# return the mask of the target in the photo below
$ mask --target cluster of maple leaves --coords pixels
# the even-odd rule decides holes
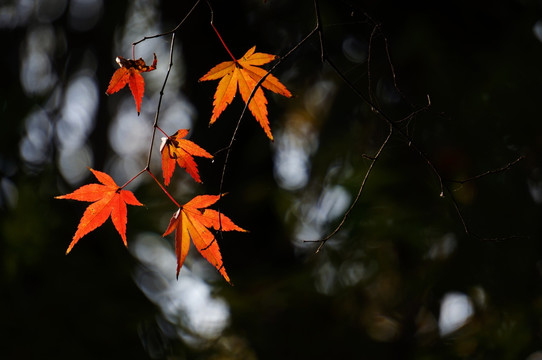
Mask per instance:
[[[253,46],[241,58],[223,62],[212,68],[200,81],[216,80],[220,79],[214,96],[213,109],[210,124],[214,123],[227,106],[233,101],[238,88],[242,98],[271,141],[273,139],[267,115],[267,100],[263,92],[262,87],[286,97],[291,97],[291,93],[277,78],[258,66],[274,61],[278,56],[256,52]],[[175,232],[175,251],[177,258],[177,278],[190,246],[190,240],[205,259],[217,268],[226,281],[231,282],[223,264],[219,247],[214,234],[211,230],[220,231],[245,231],[222,213],[208,208],[219,200],[222,195],[198,195],[181,207],[172,199],[179,208],[173,215],[163,237]],[[99,183],[84,185],[70,194],[55,197],[59,199],[68,199],[91,202],[84,212],[77,229],[66,252],[67,255],[81,238],[102,225],[110,217],[126,247],[127,205],[142,206],[131,191],[123,189],[127,184],[120,186],[107,174],[98,170],[90,169]],[[169,185],[177,163],[197,182],[201,182],[194,156],[212,159],[213,155],[186,138],[189,129],[180,129],[172,135],[163,138],[160,148],[163,177],[165,187]],[[110,95],[124,88],[127,84],[134,98],[138,115],[140,114],[141,104],[144,92],[144,80],[141,73],[155,70],[157,65],[156,53],[152,65],[148,66],[143,59],[126,59],[119,56],[116,60],[120,67],[112,76],[106,94]],[[261,86],[256,87],[261,81]]]

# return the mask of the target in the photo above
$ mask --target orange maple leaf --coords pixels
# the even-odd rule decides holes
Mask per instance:
[[[264,69],[257,67],[276,59],[278,56],[264,53],[255,53],[255,45],[239,60],[222,62],[211,69],[209,72],[199,79],[199,81],[215,80],[221,78],[214,96],[213,111],[210,124],[213,124],[219,116],[232,101],[236,94],[238,87],[245,104],[247,102],[252,92],[256,85],[268,72]],[[267,100],[261,87],[259,87],[256,91],[248,106],[248,107],[267,135],[272,141],[273,139],[267,116]],[[266,78],[261,85],[265,88],[286,97],[292,97],[290,92],[277,78],[270,74]]]
[[[120,56],[116,57],[116,62],[119,64],[120,68],[116,70],[111,79],[107,90],[105,94],[110,95],[122,89],[128,84],[135,101],[138,114],[139,116],[140,112],[141,104],[144,92],[144,80],[140,72],[148,72],[156,69],[157,61],[156,54],[154,54],[154,59],[151,66],[147,66],[142,58],[136,60],[130,59],[126,59]]]
[[[126,247],[127,245],[126,234],[127,212],[126,204],[142,206],[131,191],[121,189],[108,174],[96,170],[90,169],[101,184],[89,184],[83,186],[69,194],[55,197],[57,199],[69,199],[92,202],[85,211],[81,219],[76,232],[66,252],[67,255],[76,243],[85,235],[99,227],[111,216],[112,221],[116,229],[121,236]]]
[[[197,249],[206,260],[218,269],[227,282],[231,283],[223,264],[219,247],[214,235],[209,229],[211,228],[222,231],[246,231],[233,223],[233,221],[223,214],[211,209],[203,209],[212,205],[220,199],[220,195],[201,195],[194,198],[176,211],[171,219],[168,227],[162,236],[166,236],[175,230],[175,250],[177,258],[177,279],[188,252],[191,239]]]
[[[162,138],[162,143],[160,149],[162,156],[162,167],[165,186],[169,185],[172,176],[175,168],[175,163],[179,164],[180,167],[185,169],[192,176],[196,182],[201,182],[196,162],[194,160],[193,156],[198,156],[213,159],[212,155],[198,145],[191,141],[183,138],[188,134],[189,130],[187,129],[180,129],[172,136]]]

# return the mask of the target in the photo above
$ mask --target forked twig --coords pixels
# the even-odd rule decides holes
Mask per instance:
[[[176,33],[178,30],[190,16],[197,7],[201,1],[202,0],[197,0],[196,2],[185,16],[177,26],[171,30],[166,32],[149,36],[146,36],[141,39],[137,41],[132,43],[132,46],[135,46],[140,43],[147,40],[166,36],[172,34]]]
[[[442,176],[439,171],[424,151],[417,147],[412,141],[409,135],[398,124],[403,121],[409,119],[417,113],[426,109],[431,105],[429,95],[427,95],[428,102],[426,106],[419,109],[400,121],[394,121],[379,108],[374,102],[370,90],[369,98],[360,92],[328,56],[325,45],[324,31],[322,26],[318,0],[314,0],[314,4],[316,20],[316,28],[319,34],[322,61],[330,65],[335,72],[341,79],[361,100],[367,104],[376,115],[378,117],[387,123],[391,130],[389,136],[394,132],[398,134],[406,141],[408,145],[427,165],[437,179],[440,188],[440,192],[439,196],[443,198],[445,195],[450,199],[467,235],[482,240],[497,241],[515,238],[519,238],[519,236],[514,236],[487,238],[478,236],[471,231],[451,190],[444,183]],[[325,242],[337,233],[343,226],[347,216],[360,198],[366,178],[370,172],[368,172],[353,203],[346,213],[339,225],[328,235],[322,239],[309,241],[312,242],[321,242],[316,251],[319,252]],[[462,183],[474,180],[487,175],[496,173],[507,170],[521,160],[523,156],[499,169],[488,171],[475,177],[460,181],[454,181]],[[396,80],[395,71],[392,65],[388,47],[387,41],[385,38],[386,54],[390,64],[395,87],[397,87]],[[371,40],[375,33],[376,26],[371,35]],[[383,146],[387,145],[388,137]],[[372,162],[370,170],[375,162]]]

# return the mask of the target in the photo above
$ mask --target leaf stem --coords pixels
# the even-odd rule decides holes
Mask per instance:
[[[237,63],[237,60],[232,53],[225,43],[222,37],[215,26],[213,22],[213,20],[212,18],[210,23],[212,27],[217,35],[222,44],[230,56],[233,60],[233,61]]]
[[[146,169],[142,169],[134,176],[130,179],[124,184],[121,187],[120,185],[120,189],[122,189],[124,188],[138,177],[143,173],[147,170]]]
[[[155,176],[150,169],[147,168],[143,171],[145,171],[152,177],[162,190],[169,198],[178,208],[182,208],[181,207],[178,203],[165,188]]]
[[[209,0],[206,1],[209,7],[211,15],[211,18],[210,23],[213,29],[224,47],[234,62],[237,63],[237,60],[229,49],[225,43],[225,42],[220,34],[214,24],[214,12]]]
[[[156,129],[157,129],[163,134],[167,137],[169,138],[170,136],[162,129],[157,125],[156,124]]]
[[[360,198],[365,187],[367,181],[372,171],[375,164],[379,158],[382,152],[386,146],[393,133],[393,127],[389,124],[389,132],[387,136],[379,148],[376,154],[373,157],[363,156],[371,160],[369,167],[366,172],[357,194],[354,200],[350,206],[344,214],[339,224],[335,228],[332,232],[323,238],[318,240],[304,240],[304,242],[318,242],[320,243],[315,253],[317,253],[321,250],[325,243],[341,230],[350,214],[358,202]]]

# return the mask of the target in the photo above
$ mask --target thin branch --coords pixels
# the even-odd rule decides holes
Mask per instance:
[[[393,81],[394,87],[399,93],[403,99],[407,99],[402,92],[399,87],[397,83],[395,68],[391,59],[391,55],[389,49],[388,40],[386,36],[383,36],[383,38],[385,50],[386,55],[390,69]],[[379,30],[380,29],[380,25],[378,25]],[[412,104],[409,105],[413,106]]]
[[[317,2],[317,0],[314,0],[315,16],[316,23],[313,31],[318,31],[318,34],[320,45],[321,62],[324,63],[327,56],[326,52],[326,48],[324,45],[324,41],[325,41],[321,24],[322,23],[320,14]]]
[[[524,239],[528,237],[522,236],[514,235],[510,236],[490,237],[483,237],[478,235],[471,231],[464,218],[455,197],[450,196],[451,201],[454,208],[463,226],[465,232],[468,236],[472,237],[481,241],[487,241],[496,242],[508,240],[519,239]],[[526,157],[523,155],[515,160],[500,168],[487,171],[483,173],[467,179],[461,180],[447,180],[448,182],[455,183],[463,184],[468,182],[477,180],[488,175],[500,173],[508,170]],[[446,191],[452,196],[452,190],[447,186],[445,186]]]
[[[466,179],[460,180],[446,180],[449,182],[453,183],[464,184],[471,181],[474,181],[486,176],[503,172],[508,170],[512,167],[514,166],[522,160],[526,158],[522,155],[513,161],[500,168],[491,170],[489,170],[483,173]]]
[[[158,121],[159,119],[161,106],[165,87],[167,83],[169,76],[173,63],[173,57],[175,38],[175,33],[172,33],[172,36],[170,46],[169,63],[167,71],[165,76],[164,81],[160,90],[158,103],[157,108],[155,114],[153,125],[153,131],[148,153],[147,161],[145,169],[149,170],[156,134],[156,130],[158,126]]]
[[[379,27],[379,25],[374,25],[373,29],[369,38],[368,48],[367,59],[367,74],[368,92],[371,102],[375,102],[375,100],[373,96],[372,86],[371,65],[372,56],[373,40],[375,36],[376,32]]]
[[[379,29],[383,39],[385,52],[393,81],[394,88],[399,94],[403,100],[407,101],[412,109],[416,108],[403,93],[399,87],[397,83],[397,78],[394,65],[391,59],[391,53],[389,47],[388,38],[382,33],[381,26],[382,25],[378,24],[374,27]],[[408,121],[416,116],[418,113],[426,111],[431,107],[431,102],[429,94],[426,94],[427,100],[426,105],[418,109],[413,111],[408,115],[404,118],[395,122],[403,122]]]
[[[450,198],[452,205],[462,224],[465,234],[470,237],[474,238],[481,241],[492,242],[498,242],[507,240],[520,239],[525,239],[529,237],[516,235],[493,237],[481,236],[475,233],[471,230],[464,217],[457,201],[452,195],[452,191],[449,187],[445,185],[445,191],[451,195]],[[515,161],[516,163],[519,159]]]
[[[375,164],[390,139],[393,132],[393,127],[389,125],[389,132],[387,136],[379,148],[376,154],[372,157],[364,156],[372,160],[367,170],[354,200],[348,209],[343,216],[340,222],[335,228],[332,232],[322,239],[316,240],[306,240],[303,242],[318,242],[320,243],[315,253],[318,253],[327,241],[337,234],[342,228],[347,220],[351,212],[358,202],[361,197],[363,190]]]
[[[404,118],[396,121],[398,123],[404,122],[409,120],[413,118],[420,113],[423,112],[427,111],[431,106],[431,100],[429,94],[426,95],[427,102],[424,106],[412,112]]]
[[[197,0],[196,2],[186,15],[177,26],[173,29],[169,31],[162,33],[154,35],[148,36],[146,36],[141,39],[137,41],[132,43],[133,48],[134,47],[138,44],[144,41],[155,38],[162,37],[172,34],[174,34],[184,23],[190,16],[202,0]]]

